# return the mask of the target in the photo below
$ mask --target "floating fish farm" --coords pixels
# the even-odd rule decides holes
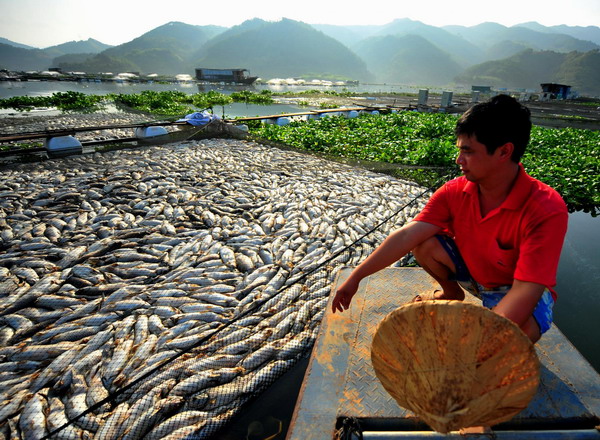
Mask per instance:
[[[0,170],[0,439],[212,439],[245,405],[311,352],[335,277],[342,267],[357,265],[392,231],[413,218],[431,193],[414,183],[294,151],[287,151],[247,140],[203,139],[2,166]],[[408,256],[396,264],[409,264]]]

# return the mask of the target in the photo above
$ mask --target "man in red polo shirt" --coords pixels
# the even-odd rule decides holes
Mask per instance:
[[[526,173],[520,161],[530,137],[531,125],[530,110],[508,95],[500,95],[469,109],[459,120],[456,127],[458,155],[456,161],[464,175],[447,183],[437,190],[421,213],[414,220],[393,233],[365,260],[358,266],[338,289],[332,303],[333,313],[347,309],[362,279],[388,266],[412,251],[420,265],[440,284],[441,290],[434,292],[434,299],[464,300],[464,288],[481,298],[484,305],[514,322],[535,342],[549,329],[552,321],[552,308],[556,295],[552,288],[556,283],[556,272],[567,226],[568,213],[565,203],[556,191]]]

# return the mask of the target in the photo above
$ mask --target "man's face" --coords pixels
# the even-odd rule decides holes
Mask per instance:
[[[459,151],[456,161],[467,180],[474,182],[479,182],[486,177],[493,173],[496,168],[500,149],[497,149],[494,154],[490,155],[487,151],[486,146],[478,141],[475,135],[459,135],[457,141],[457,147]]]

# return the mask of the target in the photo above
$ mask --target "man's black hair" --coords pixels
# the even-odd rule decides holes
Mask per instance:
[[[511,158],[514,162],[519,162],[529,141],[532,124],[530,110],[515,99],[507,95],[502,94],[494,97],[488,101],[476,105],[467,110],[460,118],[454,131],[457,136],[464,135],[470,136],[475,135],[478,142],[485,144],[488,154],[493,154],[497,148],[509,142],[513,143],[514,149]]]

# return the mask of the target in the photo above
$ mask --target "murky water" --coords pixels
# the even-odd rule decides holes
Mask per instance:
[[[596,370],[600,372],[600,343],[597,336],[600,332],[600,217],[593,217],[589,214],[581,212],[570,214],[568,230],[560,261],[556,289],[559,297],[554,309],[556,325],[578,349]]]
[[[0,85],[0,98],[28,95],[32,96],[49,95],[54,92],[77,91],[88,94],[135,93],[145,90],[163,91],[175,90],[190,94],[215,90],[225,94],[235,91],[246,90],[257,92],[264,90],[269,90],[273,92],[298,92],[317,89],[321,90],[346,91],[361,93],[418,93],[419,87],[406,85],[382,84],[361,84],[357,86],[334,86],[305,85],[299,86],[257,84],[248,86],[236,85],[207,84],[203,85],[192,83],[178,83],[170,84],[148,83],[87,82],[57,81],[34,81],[20,82],[2,81]],[[429,93],[440,93],[444,89],[429,88]],[[471,93],[465,89],[459,91]]]

